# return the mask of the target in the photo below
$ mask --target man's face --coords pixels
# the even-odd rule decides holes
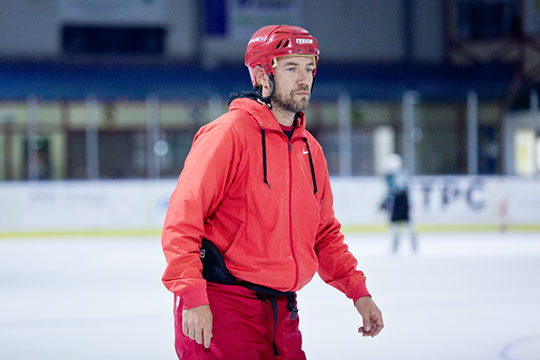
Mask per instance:
[[[311,92],[311,88],[313,81],[313,72],[315,68],[314,60],[313,56],[298,56],[292,55],[278,58],[277,65],[274,70],[274,77],[276,89],[275,93],[271,98],[273,106],[279,107],[286,111],[294,113],[305,110],[308,106]]]

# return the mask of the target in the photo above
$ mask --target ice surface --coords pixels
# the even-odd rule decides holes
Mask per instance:
[[[386,234],[349,235],[346,239],[368,278],[368,287],[383,313],[385,328],[377,338],[364,338],[356,332],[362,321],[348,298],[316,277],[298,296],[305,352],[310,360],[325,359],[492,359],[517,360],[540,359],[540,233],[470,233],[420,234],[420,252],[413,255],[405,241],[399,254],[390,254],[390,241]],[[159,237],[107,238],[60,238],[4,239],[0,241],[0,358],[8,360],[25,359],[176,359],[173,347],[172,296],[162,285],[160,279],[165,265]]]

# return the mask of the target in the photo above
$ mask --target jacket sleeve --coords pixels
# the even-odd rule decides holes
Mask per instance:
[[[165,286],[172,292],[182,297],[184,309],[207,304],[206,283],[202,276],[202,264],[200,258],[200,252],[201,242],[204,235],[204,227],[205,221],[216,209],[233,180],[239,157],[235,142],[234,132],[230,124],[218,120],[203,127],[196,135],[173,194],[170,199],[162,233],[162,244],[167,264],[162,280]]]
[[[318,272],[320,276],[325,282],[343,292],[348,297],[354,301],[364,296],[370,296],[366,286],[366,279],[362,271],[357,270],[357,261],[344,242],[344,235],[340,232],[341,225],[335,217],[333,207],[333,196],[331,191],[327,166],[324,157],[321,152],[323,166],[318,167],[320,172],[324,172],[323,183],[321,187],[320,212],[320,221],[317,236],[315,243],[315,251],[317,255],[319,263]]]

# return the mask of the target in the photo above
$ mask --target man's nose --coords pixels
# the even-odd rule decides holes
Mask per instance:
[[[299,73],[297,80],[297,83],[300,85],[309,85],[310,83],[310,72],[309,72],[305,70],[300,70]]]

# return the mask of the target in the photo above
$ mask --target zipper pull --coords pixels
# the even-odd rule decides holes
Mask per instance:
[[[289,142],[288,146],[289,148],[289,150],[292,154],[292,147],[291,142]]]

